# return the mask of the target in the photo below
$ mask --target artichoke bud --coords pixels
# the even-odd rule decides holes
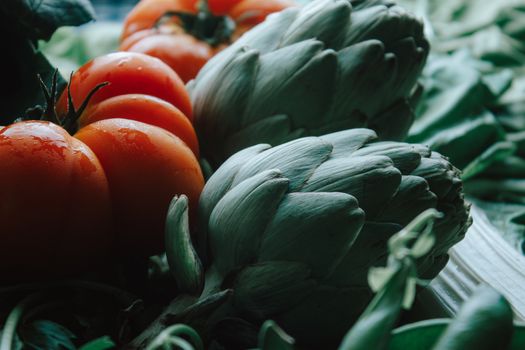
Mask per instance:
[[[258,321],[268,318],[274,319],[301,342],[318,334],[317,325],[326,324],[326,335],[337,342],[372,297],[366,278],[370,267],[385,264],[389,251],[388,240],[426,209],[436,209],[444,213],[432,228],[432,247],[419,244],[419,250],[427,254],[414,255],[414,271],[424,278],[433,278],[447,262],[447,252],[451,245],[462,239],[470,223],[469,210],[463,199],[459,172],[443,157],[424,146],[390,141],[379,141],[375,133],[368,129],[353,129],[317,137],[304,137],[273,147],[266,145],[253,146],[234,155],[221,166],[205,186],[200,200],[199,223],[204,226],[199,247],[208,246],[211,268],[216,267],[223,279],[223,285],[234,289],[234,309],[244,317]]]
[[[307,135],[319,135],[350,128],[373,127],[383,139],[400,140],[405,137],[413,120],[412,96],[420,73],[425,63],[429,48],[420,22],[401,8],[386,2],[376,1],[366,5],[360,3],[353,9],[351,0],[315,0],[301,8],[290,8],[272,15],[208,62],[189,86],[197,132],[205,142],[202,146],[204,155],[215,165],[219,165],[233,153],[258,142],[276,145]]]

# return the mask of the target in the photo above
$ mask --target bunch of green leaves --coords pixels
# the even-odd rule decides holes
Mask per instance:
[[[421,81],[424,91],[416,111],[416,120],[409,134],[409,141],[427,144],[433,149],[449,157],[452,163],[462,170],[466,193],[477,201],[508,241],[523,252],[525,205],[525,70],[523,64],[525,60],[525,5],[522,1],[506,0],[489,2],[481,0],[400,0],[400,4],[411,9],[424,19],[426,32],[431,41],[432,53],[423,72]]]
[[[95,15],[94,10],[89,0],[42,0],[38,1],[24,0],[2,0],[0,4],[0,29],[4,35],[4,45],[7,49],[3,55],[4,69],[3,82],[0,86],[0,123],[6,124],[23,115],[26,109],[44,102],[37,75],[38,73],[49,86],[54,69],[43,54],[38,49],[38,40],[49,40],[57,28],[64,26],[75,26],[91,21]],[[62,86],[65,80],[60,79]]]

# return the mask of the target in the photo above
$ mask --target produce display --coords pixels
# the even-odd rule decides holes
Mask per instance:
[[[0,251],[0,350],[29,349],[182,349],[186,350],[433,349],[522,349],[525,345],[525,326],[512,320],[516,315],[504,294],[488,285],[480,286],[455,314],[445,311],[428,286],[442,271],[473,223],[471,204],[486,211],[511,245],[519,249],[522,238],[523,129],[519,74],[523,62],[518,50],[478,52],[468,36],[481,34],[493,19],[502,34],[519,42],[524,28],[518,15],[524,6],[506,1],[493,15],[474,20],[480,0],[448,12],[433,1],[345,0],[141,0],[115,24],[97,22],[73,29],[96,18],[90,0],[10,0],[0,3],[0,26],[8,35],[8,68],[0,105],[0,217],[2,224]],[[446,26],[456,16],[470,19],[469,28]]]

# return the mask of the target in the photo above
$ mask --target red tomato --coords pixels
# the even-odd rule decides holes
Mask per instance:
[[[176,71],[181,77],[186,82],[194,78],[202,66],[215,54],[224,48],[226,44],[235,40],[245,32],[264,20],[267,15],[273,12],[277,12],[294,5],[293,0],[208,0],[209,12],[201,12],[197,15],[198,8],[196,0],[186,0],[183,5],[180,0],[171,0],[170,5],[164,0],[142,0],[132,11],[125,20],[120,49],[122,50],[145,53],[161,59]],[[194,20],[188,22],[193,24],[200,21],[200,25],[194,25],[191,29],[180,18],[164,24],[158,25],[158,19],[168,11],[187,11],[195,14]],[[235,22],[236,28],[228,37],[224,38],[222,32],[219,36],[214,28],[225,28],[219,24],[224,17],[228,17]],[[200,32],[198,28],[205,29]],[[195,37],[191,40],[190,35]],[[165,34],[160,36],[159,32]],[[157,23],[158,27],[153,28]],[[199,31],[198,35],[195,31]]]
[[[296,4],[291,0],[267,0],[263,1],[259,0],[245,0],[241,1],[237,1],[237,3],[229,12],[229,16],[234,19],[238,26],[247,25],[252,27],[264,21],[266,17],[272,13],[281,11],[288,7],[292,7]]]
[[[212,57],[214,52],[211,46],[204,42],[197,39],[190,35],[184,34],[173,35],[169,34],[158,34],[145,37],[130,46],[127,50],[131,52],[140,52],[158,58],[167,64],[176,72],[185,83],[194,78],[205,63]]]
[[[78,122],[79,128],[100,120],[114,118],[122,118],[135,120],[160,127],[172,133],[180,138],[193,152],[198,158],[199,150],[198,141],[193,126],[186,116],[178,109],[169,103],[153,96],[137,94],[129,94],[112,97],[88,107],[81,116]]]
[[[122,40],[132,34],[140,30],[152,28],[158,19],[165,13],[169,11],[194,12],[196,11],[197,0],[141,0],[126,17],[124,21],[123,31],[121,38]]]
[[[242,0],[208,0],[208,5],[211,12],[216,15],[227,15],[232,8],[238,3],[244,1]],[[258,0],[261,1],[265,1],[263,0]]]
[[[204,179],[197,160],[191,150],[177,137],[161,128],[136,121],[124,119],[106,119],[90,124],[79,130],[75,136],[89,146],[98,157],[106,174],[110,188],[117,231],[117,240],[123,253],[129,255],[146,256],[161,252],[163,248],[165,220],[169,204],[174,195],[186,194],[189,198],[190,210],[195,210],[201,192],[204,185]]]
[[[109,82],[109,84],[97,92],[92,98],[90,103],[96,103],[115,96],[126,94],[144,94],[153,96],[163,99],[178,108],[191,120],[192,116],[192,110],[190,98],[180,77],[168,66],[159,59],[144,54],[127,52],[120,52],[98,57],[87,63],[74,73],[69,84],[76,109],[95,86],[103,82]],[[63,91],[57,104],[57,113],[62,116],[66,114],[67,108],[67,91]]]
[[[25,121],[10,125],[0,130],[0,163],[2,167],[0,174],[0,199],[0,220],[2,227],[0,250],[0,283],[59,277],[81,272],[97,264],[102,264],[107,256],[114,239],[112,235],[110,197],[107,179],[99,161],[93,152],[82,142],[72,137],[62,128],[49,122],[39,121]]]

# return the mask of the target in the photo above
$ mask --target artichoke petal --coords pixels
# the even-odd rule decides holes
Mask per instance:
[[[313,2],[304,7],[298,15],[293,23],[283,36],[281,46],[290,45],[314,37],[326,43],[328,48],[339,48],[344,38],[344,33],[341,32],[341,28],[347,28],[350,21],[351,6],[347,1],[335,0],[321,2]]]
[[[321,139],[332,144],[333,145],[332,158],[343,157],[348,157],[368,143],[377,140],[377,135],[373,130],[367,129],[355,129],[351,130],[345,130],[321,136]]]
[[[252,124],[246,126],[228,137],[224,144],[225,154],[229,154],[241,151],[238,146],[244,143],[242,141],[247,139],[255,141],[255,143],[268,143],[272,145],[277,145],[292,132],[292,124],[288,115],[281,114],[259,120]]]
[[[259,63],[259,53],[255,50],[248,50],[241,48],[233,59],[215,67],[214,71],[202,78],[205,86],[198,84],[194,84],[192,88],[193,93],[192,103],[194,107],[195,124],[200,133],[214,135],[214,137],[220,139],[233,130],[237,129],[241,126],[240,120],[236,117],[244,112],[245,105],[245,101],[248,100],[253,89],[254,80]],[[222,90],[223,94],[201,94],[201,88],[207,89]],[[207,118],[204,122],[201,117],[202,114],[212,118]],[[228,106],[224,109],[219,106]],[[202,138],[200,142],[204,142]]]
[[[329,273],[348,251],[361,229],[364,219],[364,213],[358,206],[355,198],[347,194],[337,193],[293,193],[286,196],[281,203],[275,216],[267,228],[263,238],[259,255],[259,261],[297,261],[305,263],[311,269],[313,278],[321,278]]]
[[[347,193],[357,198],[359,202],[359,206],[365,210],[367,217],[374,216],[376,211],[380,210],[381,204],[390,201],[391,197],[395,194],[401,181],[401,174],[399,170],[394,167],[392,161],[387,156],[367,156],[365,157],[353,157],[332,159],[328,160],[318,167],[314,174],[310,177],[301,190],[303,192],[342,192]]]
[[[214,208],[221,199],[231,187],[235,176],[244,163],[256,155],[269,148],[270,145],[259,144],[240,151],[230,158],[217,170],[213,176],[211,176],[201,194],[199,202],[199,244],[206,246],[207,231],[209,219]]]
[[[297,262],[279,261],[268,262],[260,263],[246,267],[236,277],[233,288],[234,289],[233,302],[236,307],[259,320],[264,320],[274,313],[291,308],[311,293],[317,285],[317,282],[311,278],[309,268],[305,265]]]
[[[429,154],[428,147],[421,145],[414,145],[396,142],[378,142],[376,143],[368,144],[352,154],[355,156],[380,155],[387,155],[393,162],[395,167],[399,169],[404,174],[408,174],[420,165],[422,154]]]
[[[253,157],[242,166],[235,178],[233,184],[234,186],[240,182],[265,170],[276,168],[290,181],[290,190],[294,191],[301,187],[305,182],[314,172],[319,165],[328,158],[332,150],[332,145],[318,138],[312,137],[308,137],[292,141],[282,145],[274,147]]]
[[[183,195],[173,199],[169,206],[166,223],[166,254],[169,267],[177,283],[177,287],[181,291],[192,294],[197,294],[202,290],[204,279],[204,274],[201,262],[195,251],[191,242],[189,226],[188,207],[188,198]]]
[[[237,267],[253,262],[257,254],[264,229],[274,214],[288,187],[288,179],[282,177],[278,170],[268,170],[252,177],[239,184],[229,191],[217,204],[211,214],[208,228],[210,243],[213,247],[212,252],[218,270],[225,275]]]
[[[437,196],[430,191],[428,184],[425,179],[415,176],[403,176],[397,192],[392,199],[384,208],[382,212],[373,219],[383,222],[394,222],[404,226],[408,224],[411,220],[425,210],[421,208],[435,208],[437,205]]]
[[[277,113],[290,115],[289,110],[294,114],[310,113],[309,108],[315,108],[314,104],[317,100],[316,94],[320,93],[319,89],[308,90],[310,86],[302,87],[301,70],[305,69],[307,74],[311,69],[307,66],[314,67],[313,72],[316,78],[320,79],[323,67],[330,68],[327,64],[319,60],[312,62],[313,58],[323,50],[324,44],[317,40],[311,39],[291,45],[263,55],[260,59],[260,63],[252,96],[257,96],[248,102],[242,121],[244,125],[256,122],[258,118],[263,118]],[[284,63],[280,57],[284,56],[289,57]],[[277,81],[273,78],[277,75],[282,78]],[[295,102],[295,105],[285,106],[291,102]],[[277,110],[276,106],[280,106],[284,107]],[[258,96],[264,96],[264,98],[258,98]],[[286,94],[293,94],[291,97]],[[298,96],[302,97],[297,101]],[[311,81],[315,81],[310,77]],[[325,93],[322,95],[330,95]]]

